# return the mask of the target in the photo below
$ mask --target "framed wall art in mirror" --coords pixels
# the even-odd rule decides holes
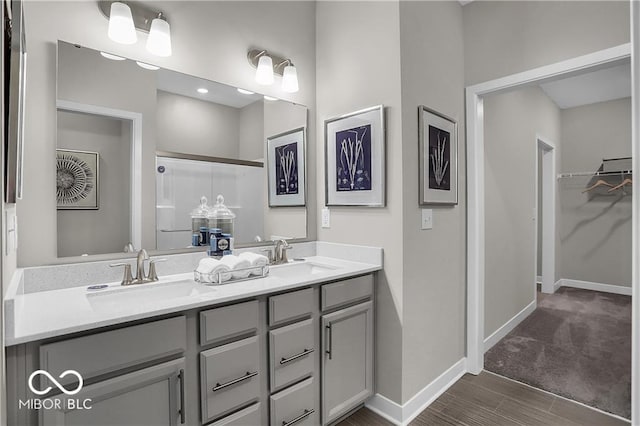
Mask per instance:
[[[56,188],[57,206],[58,210],[65,209],[99,210],[99,166],[100,158],[99,153],[95,152],[56,149]]]
[[[384,107],[380,105],[330,119],[325,121],[325,162],[326,206],[354,206],[385,207],[385,130]]]
[[[453,205],[458,204],[457,177],[457,122],[450,118],[436,111],[420,105],[419,110],[419,159],[420,163],[419,170],[419,205],[430,205],[434,204]]]
[[[304,149],[305,139],[305,128],[300,128],[267,138],[268,187],[269,207],[296,206],[305,206],[305,153]]]

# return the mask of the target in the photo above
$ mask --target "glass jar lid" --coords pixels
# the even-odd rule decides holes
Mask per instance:
[[[222,195],[218,195],[216,200],[216,204],[212,207],[209,210],[208,218],[213,219],[232,219],[237,216],[229,209],[228,209],[224,203],[224,198]]]
[[[193,210],[192,209],[191,216],[193,218],[205,218],[207,217],[209,213],[211,208],[207,205],[208,199],[204,196],[203,195],[200,199],[200,205]]]

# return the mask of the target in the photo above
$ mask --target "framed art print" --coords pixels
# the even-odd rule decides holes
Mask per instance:
[[[267,138],[268,187],[269,207],[305,206],[305,157],[304,153],[305,133],[305,128],[300,128]]]
[[[420,173],[419,180],[419,205],[441,204],[448,205],[454,205],[458,203],[457,157],[458,153],[457,146],[457,121],[424,106],[419,106],[419,158],[420,164],[419,169]]]
[[[99,154],[96,152],[56,149],[56,160],[57,207],[59,210],[68,209],[76,209],[95,210],[99,209]]]
[[[385,207],[385,130],[384,107],[380,105],[355,112],[325,121],[325,166],[326,206],[358,206]]]

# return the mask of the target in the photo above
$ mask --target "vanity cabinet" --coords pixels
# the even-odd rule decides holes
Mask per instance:
[[[62,394],[48,399],[52,400],[50,406],[55,407],[55,400],[61,401],[59,408],[41,410],[41,426],[127,425],[148,426],[170,426],[185,424],[184,405],[184,379],[185,359],[180,359],[164,363],[83,387],[79,393],[71,396]]]
[[[372,300],[362,301],[372,296],[373,283],[371,275],[354,279],[354,287],[349,287],[347,282],[341,282],[324,286],[322,295],[329,294],[331,302],[323,306],[334,308],[342,306],[349,306],[333,312],[322,315],[322,414],[323,424],[328,424],[338,419],[362,403],[373,394],[373,304]]]
[[[363,403],[373,393],[373,274],[235,301],[222,306],[205,306],[170,315],[7,347],[8,424],[24,426],[100,426],[104,425],[179,426],[248,426],[325,425],[333,423]],[[44,398],[62,401],[60,409],[33,410],[19,407],[18,401],[35,397],[27,386],[29,376],[37,369],[46,370],[68,391],[78,385],[72,375],[59,376],[67,370],[76,370],[83,376],[84,386],[77,395],[66,395],[43,376],[35,382],[38,389],[53,388]],[[63,402],[72,400],[76,405],[70,410]],[[82,402],[90,399],[91,409],[85,409]]]

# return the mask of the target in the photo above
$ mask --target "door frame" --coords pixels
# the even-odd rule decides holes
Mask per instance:
[[[632,143],[633,166],[637,169],[639,165],[640,145],[636,117],[640,110],[640,94],[638,76],[640,69],[640,62],[638,58],[640,54],[640,5],[631,1],[632,19],[632,36],[634,53],[632,57],[632,44],[629,43],[493,80],[466,87],[467,171],[467,331],[466,339],[467,354],[467,371],[473,374],[478,374],[484,369],[484,346],[485,236],[484,129],[483,96],[490,94],[494,94],[517,88],[578,74],[587,70],[594,70],[627,62],[632,58]],[[640,228],[637,224],[640,207],[638,186],[633,186],[633,276],[632,280],[633,302],[633,324],[638,324],[640,309],[640,282],[637,261],[640,255],[638,248]],[[640,380],[637,362],[632,362],[632,420],[640,425]],[[639,359],[640,327],[632,327],[632,360]]]
[[[536,135],[535,152],[536,156],[535,181],[536,193],[535,204],[536,219],[535,245],[535,260],[536,272],[534,276],[534,299],[536,298],[537,264],[537,244],[542,243],[542,268],[541,272],[542,280],[541,290],[545,293],[555,293],[555,256],[556,246],[555,242],[556,226],[557,162],[557,153],[555,144],[543,136]],[[538,223],[542,218],[542,241],[538,243]],[[541,209],[538,205],[539,191],[542,191],[542,205],[541,218],[537,216]],[[542,151],[542,168],[540,171],[539,158],[539,151]],[[539,170],[542,176],[542,186],[538,186],[539,178]]]

